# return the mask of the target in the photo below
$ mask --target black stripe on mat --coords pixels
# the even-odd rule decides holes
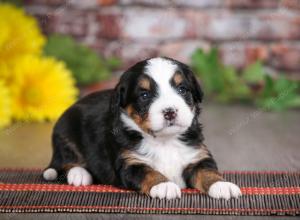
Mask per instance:
[[[84,192],[42,192],[30,191],[20,192],[2,191],[0,194],[0,212],[31,212],[35,211],[44,212],[103,212],[114,213],[118,212],[125,213],[157,213],[180,214],[206,214],[239,215],[300,215],[300,210],[299,206],[300,202],[300,195],[245,195],[241,198],[228,200],[217,200],[201,194],[183,194],[181,199],[167,201],[169,200],[152,199],[146,196],[140,195],[137,193],[106,193]],[[17,208],[14,206],[26,206],[26,209]],[[46,206],[42,208],[32,208],[36,206]],[[16,208],[3,208],[12,206]]]

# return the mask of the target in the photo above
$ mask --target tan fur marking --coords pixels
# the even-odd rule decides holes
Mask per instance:
[[[132,106],[133,105],[130,105],[126,107],[126,111],[129,116],[131,116],[133,114],[134,110]]]
[[[198,157],[198,161],[205,160],[203,159],[210,158],[209,152],[206,146],[205,145],[201,145],[200,150],[199,148],[199,152],[197,156]]]
[[[218,181],[222,181],[223,179],[219,172],[215,170],[204,169],[200,169],[194,175],[192,179],[192,183],[194,187],[195,188],[200,190],[206,192],[208,191],[210,186],[214,183]]]
[[[175,83],[176,87],[177,86],[183,81],[183,78],[181,74],[177,72],[176,72],[173,77],[173,79]]]
[[[136,112],[132,106],[133,105],[130,105],[126,107],[126,111],[127,113],[141,129],[146,132],[148,133],[152,132],[150,130],[150,126],[148,118],[148,116],[147,116],[144,118],[143,118]]]
[[[150,83],[149,79],[145,78],[141,78],[143,79],[139,80],[139,86],[144,89],[146,90],[150,90]]]
[[[159,184],[159,183],[168,181],[168,179],[163,175],[159,172],[147,166],[146,171],[145,177],[141,184],[140,192],[149,195],[151,188],[155,185]],[[129,150],[126,150],[122,152],[122,157],[125,161],[126,166],[142,164],[146,164],[143,161],[135,157],[134,152],[133,152]]]
[[[138,159],[139,158],[136,158],[133,152],[129,150],[126,150],[122,152],[122,157],[125,161],[127,167],[128,166],[137,164],[141,164],[145,163],[143,161]]]
[[[203,168],[196,171],[193,175],[191,179],[191,183],[193,187],[202,191],[207,192],[210,186],[214,183],[223,179],[220,173],[216,170]],[[198,159],[197,161],[199,162],[203,160],[211,157],[208,150],[206,145],[203,144],[199,146],[199,148]],[[189,165],[186,169],[190,172],[194,169],[195,165],[194,163]]]
[[[141,184],[141,189],[140,191],[145,194],[149,195],[150,193],[151,188],[156,185],[163,182],[167,182],[169,180],[166,177],[159,172],[149,167],[149,169],[146,174],[144,179]]]

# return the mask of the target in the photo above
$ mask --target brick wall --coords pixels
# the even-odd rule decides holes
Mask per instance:
[[[28,12],[38,17],[45,33],[57,32],[72,35],[78,40],[97,50],[106,56],[117,55],[125,61],[125,66],[149,56],[166,55],[187,62],[195,48],[200,47],[207,49],[216,45],[220,48],[223,61],[241,68],[259,58],[272,70],[283,71],[300,79],[300,0],[171,0],[57,0],[25,0],[25,7]]]

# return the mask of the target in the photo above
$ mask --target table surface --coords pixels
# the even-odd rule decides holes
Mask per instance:
[[[243,106],[228,106],[213,104],[204,104],[201,116],[204,131],[205,143],[211,151],[217,162],[220,170],[289,170],[291,171],[300,170],[300,111],[296,110],[276,113],[274,112],[263,112],[255,108]],[[17,123],[0,132],[0,167],[42,168],[48,165],[51,155],[51,134],[54,123],[31,124],[21,123]]]

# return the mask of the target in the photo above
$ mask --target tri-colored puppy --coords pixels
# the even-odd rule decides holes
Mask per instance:
[[[61,117],[53,130],[53,156],[49,166],[43,173],[44,180],[55,180],[60,174],[66,174],[68,183],[77,186],[95,183],[102,184],[110,184],[135,190],[153,197],[172,199],[181,196],[181,188],[189,187],[196,188],[208,193],[212,198],[223,198],[227,199],[241,195],[239,187],[232,183],[226,182],[218,172],[216,163],[207,148],[203,143],[203,136],[199,120],[200,106],[203,94],[195,77],[187,65],[172,59],[159,57],[142,61],[134,65],[123,74],[114,90],[108,90],[94,93],[83,98],[73,105]]]

